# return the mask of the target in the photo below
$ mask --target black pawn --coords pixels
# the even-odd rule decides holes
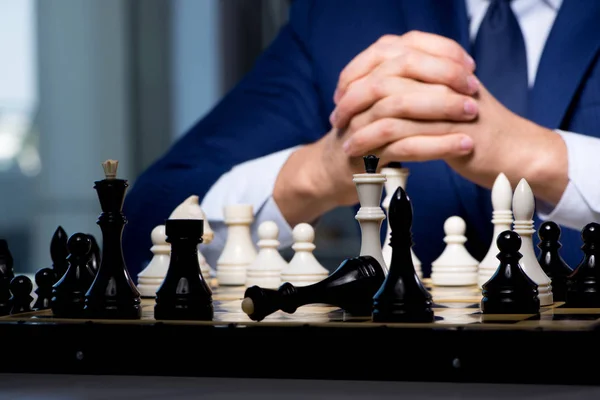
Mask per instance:
[[[508,230],[501,233],[496,240],[499,251],[497,257],[500,261],[499,267],[493,276],[482,287],[482,293],[481,310],[483,314],[538,314],[540,309],[540,302],[538,296],[538,285],[530,279],[519,265],[519,261],[522,257],[520,250],[522,242],[521,237],[515,232]]]
[[[14,276],[13,266],[14,264],[13,258],[6,240],[0,238],[0,316],[10,314],[10,283]]]
[[[93,282],[85,297],[85,304],[84,308],[86,317],[93,319],[140,319],[142,314],[141,296],[130,275],[124,259],[122,245],[122,236],[127,220],[122,210],[126,192],[129,185],[127,180],[116,178],[118,161],[110,160],[103,163],[105,179],[96,181],[94,187],[97,193],[102,211],[97,220],[102,232],[102,252],[99,269]]]
[[[83,316],[85,301],[85,294],[89,289],[93,281],[95,276],[89,267],[89,260],[91,253],[92,242],[88,235],[80,233],[76,233],[69,238],[68,243],[68,248],[70,253],[68,257],[69,266],[66,273],[63,276],[54,286],[52,290],[51,306],[54,317],[65,318],[79,318]]]
[[[50,268],[41,268],[35,275],[35,280],[37,288],[35,291],[37,298],[32,309],[36,311],[43,310],[50,308],[50,302],[52,295],[52,290],[53,286],[56,281],[56,277],[54,271]]]
[[[13,278],[10,283],[10,288],[12,295],[10,299],[11,307],[10,314],[17,314],[31,311],[31,302],[34,300],[31,294],[33,286],[31,280],[26,276],[20,275]]]
[[[416,274],[411,254],[412,240],[412,235],[411,231],[413,214],[410,199],[402,187],[398,187],[391,199],[388,218],[391,230],[390,246],[392,247],[392,256],[387,277],[373,299],[372,321],[377,322],[433,322],[434,317],[432,296],[422,283]]]
[[[56,280],[58,280],[63,276],[66,271],[68,267],[67,257],[68,255],[67,243],[68,237],[65,231],[62,226],[58,226],[53,235],[51,240],[50,247],[50,255],[52,262],[52,268],[55,272]]]
[[[567,290],[565,306],[571,308],[600,308],[600,271],[597,265],[600,255],[600,224],[596,223],[590,223],[583,228],[581,235],[583,243],[582,248],[584,255],[583,259],[574,271],[568,278],[567,283]]]
[[[93,235],[90,234],[88,235],[91,240],[91,249],[89,265],[90,269],[95,275],[99,269],[101,258],[101,252],[100,248],[96,239]]]
[[[156,295],[154,314],[155,320],[212,320],[214,314],[211,289],[206,283],[201,274],[198,259],[198,244],[202,242],[204,220],[167,220],[165,225],[166,241],[171,244],[171,253],[169,266],[165,278]]]
[[[355,316],[367,316],[371,313],[373,296],[385,279],[385,272],[376,259],[370,256],[361,256],[344,260],[336,270],[325,279],[312,285],[301,287],[296,287],[288,282],[281,285],[277,290],[261,288],[257,286],[252,286],[245,291],[242,309],[252,320],[260,321],[269,315],[279,310],[292,314],[300,307],[309,304],[327,304],[337,307]]]
[[[560,255],[559,250],[562,246],[559,240],[561,233],[559,225],[552,221],[547,221],[542,224],[538,230],[538,235],[540,239],[538,246],[541,251],[538,260],[540,265],[546,274],[551,280],[554,301],[559,301],[564,302],[566,298],[567,284],[567,278],[573,272]]]

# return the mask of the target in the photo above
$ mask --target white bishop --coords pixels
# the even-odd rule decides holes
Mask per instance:
[[[503,232],[512,228],[513,216],[511,204],[513,196],[511,185],[505,174],[501,173],[497,176],[491,191],[491,198],[493,209],[491,221],[493,225],[493,235],[491,244],[486,255],[479,265],[479,273],[478,284],[480,288],[488,281],[497,270],[499,265],[499,261],[497,257],[499,250],[496,243],[499,235]]]
[[[534,246],[532,237],[535,232],[533,219],[535,204],[534,196],[528,182],[522,178],[515,190],[513,197],[514,226],[513,231],[521,235],[522,243],[520,251],[522,257],[519,263],[524,272],[538,285],[538,296],[541,307],[553,304],[553,296],[550,278],[545,274],[538,261],[534,251]]]

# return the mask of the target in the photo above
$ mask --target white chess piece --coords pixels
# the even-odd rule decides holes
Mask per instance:
[[[409,174],[409,169],[404,167],[385,167],[381,169],[381,173],[385,175],[387,180],[385,183],[385,187],[386,195],[382,203],[386,216],[389,212],[389,208],[391,199],[398,186],[406,190],[406,185]],[[386,226],[386,233],[384,242],[382,248],[382,252],[385,264],[389,267],[392,256],[392,249],[390,245],[391,229],[388,218]],[[411,247],[411,254],[416,273],[422,279],[422,274],[421,263]]]
[[[203,220],[203,229],[202,244],[199,245],[198,252],[198,259],[202,275],[205,280],[209,280],[211,276],[214,276],[214,271],[208,263],[202,253],[200,249],[202,245],[207,245],[211,243],[214,237],[214,233],[211,228],[207,218],[199,203],[199,196],[195,195],[192,195],[187,198],[174,209],[168,219],[192,219],[196,220],[201,219]]]
[[[281,281],[290,283],[296,286],[307,286],[318,282],[324,279],[329,275],[329,271],[320,264],[313,253],[315,247],[314,243],[315,235],[314,229],[310,224],[304,223],[300,223],[294,227],[292,232],[294,243],[292,247],[295,252],[287,267],[281,272]]]
[[[467,240],[465,235],[466,229],[466,223],[460,216],[452,216],[445,221],[444,226],[446,247],[442,253],[432,264],[432,271],[431,276],[432,284],[439,286],[469,286],[477,284],[478,272],[478,260],[472,257],[464,245]]]
[[[384,185],[386,181],[386,176],[380,173],[375,173],[377,158],[370,156],[366,156],[365,163],[366,173],[354,174],[353,181],[355,184],[360,204],[360,208],[354,218],[359,222],[361,231],[361,241],[360,256],[370,255],[377,260],[387,274],[388,268],[383,258],[380,233],[382,223],[386,216],[380,204]]]
[[[138,274],[138,283],[137,287],[142,297],[155,297],[158,290],[162,284],[169,266],[171,246],[166,240],[165,225],[158,225],[151,232],[152,245],[151,250],[153,257],[150,262],[144,270]]]
[[[248,266],[252,264],[257,256],[257,252],[251,237],[250,227],[254,219],[253,212],[253,206],[248,204],[233,204],[224,207],[224,221],[228,228],[227,238],[222,252],[217,261],[217,279],[219,285],[230,286],[241,286],[246,284],[247,270]]]
[[[517,233],[521,236],[522,242],[520,252],[522,256],[519,263],[524,272],[538,285],[538,296],[541,306],[545,306],[553,304],[553,296],[550,278],[545,274],[538,261],[534,251],[534,246],[532,237],[535,232],[533,219],[535,204],[534,196],[528,182],[522,178],[515,190],[512,204],[514,216],[514,224],[513,231]]]
[[[479,265],[479,275],[478,284],[480,288],[491,278],[498,268],[499,264],[497,257],[499,250],[496,243],[498,236],[503,232],[507,230],[511,230],[513,221],[512,204],[513,192],[509,181],[505,174],[501,173],[497,176],[491,191],[491,197],[493,209],[492,217],[491,221],[494,227],[492,242],[486,255]]]
[[[258,229],[258,236],[259,240],[257,244],[259,249],[258,254],[253,263],[247,269],[246,287],[255,285],[266,288],[278,288],[281,283],[281,274],[283,269],[287,267],[287,263],[278,250],[280,243],[278,240],[279,232],[279,228],[274,221],[266,221],[261,223]]]

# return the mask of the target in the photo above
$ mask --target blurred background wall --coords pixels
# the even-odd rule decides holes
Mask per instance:
[[[18,272],[33,272],[51,264],[49,250],[51,235],[60,224],[68,233],[89,232],[101,239],[96,220],[100,210],[92,182],[102,176],[101,162],[108,158],[120,160],[120,175],[134,183],[136,176],[165,151],[171,143],[207,112],[252,66],[256,58],[286,21],[290,0],[0,0],[0,140],[0,237],[8,239]],[[327,215],[317,232],[317,255],[328,268],[334,268],[341,259],[358,252],[357,225],[350,210],[341,209]]]

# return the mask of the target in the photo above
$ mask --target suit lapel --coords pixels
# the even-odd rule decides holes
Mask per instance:
[[[561,123],[568,111],[570,105],[579,88],[588,69],[600,47],[600,1],[592,1],[564,0],[548,38],[541,58],[536,77],[536,83],[530,92],[529,118],[535,122],[550,129],[560,128]]]
[[[405,24],[407,31],[414,30],[418,30],[437,34],[451,38],[461,44],[467,51],[470,47],[469,39],[468,18],[464,0],[404,0],[401,4],[405,18]]]

